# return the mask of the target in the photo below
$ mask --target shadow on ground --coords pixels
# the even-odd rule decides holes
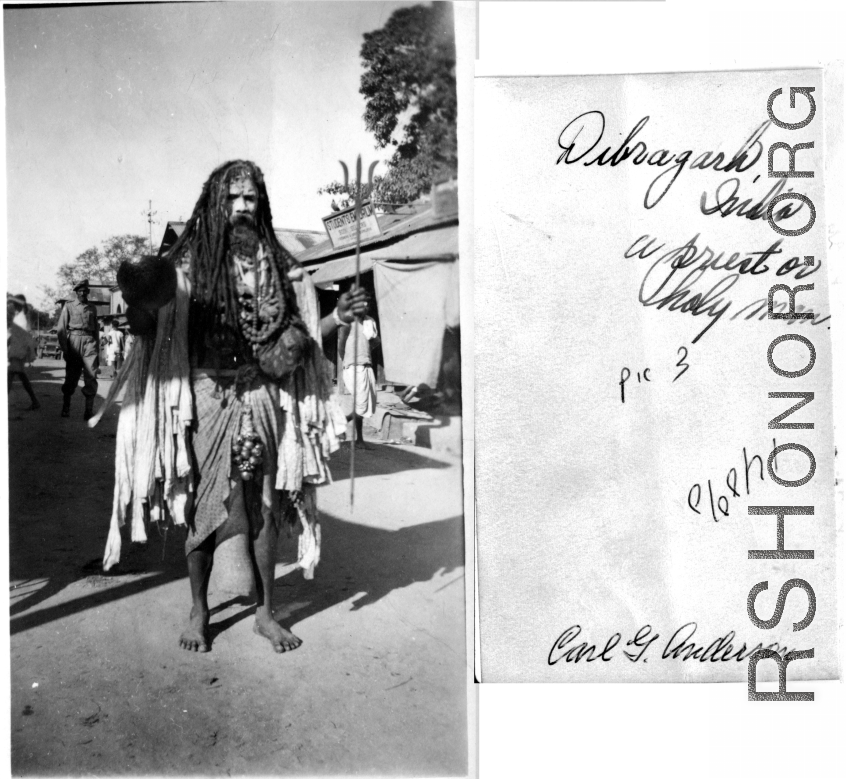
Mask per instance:
[[[299,622],[358,594],[351,608],[358,610],[374,603],[396,589],[429,580],[437,574],[447,575],[464,565],[462,516],[390,531],[347,522],[322,513],[322,559],[313,581],[305,581],[298,569],[276,580],[277,602],[283,611],[288,602],[305,604],[282,619],[282,623]],[[16,633],[135,595],[187,577],[182,544],[183,531],[172,528],[166,541],[155,537],[147,544],[127,544],[121,562],[106,574],[101,571],[99,556],[76,568],[66,565],[57,572],[49,556],[11,594],[11,634]],[[212,638],[253,613],[252,603],[244,598],[236,598],[223,604],[213,604],[213,612],[237,603],[250,607],[224,620],[212,624]],[[80,580],[92,587],[90,594],[35,611],[30,610]],[[28,582],[36,583],[45,579],[46,583],[31,595],[16,599],[16,592],[25,592]],[[291,562],[292,554],[282,549],[280,562]],[[73,551],[64,547],[58,547],[53,551],[59,554]],[[12,567],[12,579],[25,578]]]
[[[280,623],[288,628],[355,596],[351,609],[357,610],[375,603],[393,591],[415,583],[428,581],[438,574],[445,576],[464,566],[463,533],[463,520],[461,516],[389,531],[344,521],[322,512],[320,519],[322,531],[321,562],[312,581],[305,580],[298,568],[275,581],[275,602]],[[253,614],[252,606],[232,615],[224,620],[211,623],[211,639]],[[247,602],[237,598],[223,605]],[[292,554],[283,555],[283,561],[292,559]],[[300,604],[293,609],[287,604]]]
[[[77,392],[70,419],[60,419],[62,362],[46,361],[28,372],[43,409],[33,412],[18,410],[28,399],[18,384],[10,395],[9,451],[10,523],[11,634],[17,633],[186,578],[182,528],[172,528],[164,534],[155,526],[148,531],[148,544],[124,544],[121,563],[106,574],[100,569],[112,504],[114,448],[117,408],[109,412],[95,429],[89,429],[81,419],[82,398]],[[427,580],[439,572],[449,573],[463,564],[463,534],[461,517],[389,531],[348,522],[322,513],[323,540],[322,559],[314,582],[304,581],[298,570],[278,580],[279,603],[302,602],[307,604],[287,617],[299,621],[360,593],[353,605],[357,609],[372,604],[393,590]],[[371,450],[356,453],[357,472],[380,476],[413,469],[450,467],[445,463],[422,454],[388,445],[371,444]],[[331,467],[336,481],[349,477],[349,450],[336,453]],[[80,597],[36,609],[79,581],[88,587]],[[214,636],[251,612],[252,608],[212,627]],[[290,541],[281,543],[282,558],[290,561],[296,545]],[[108,391],[108,382],[101,381],[100,395]]]
[[[393,445],[367,441],[368,450],[356,450],[354,463],[357,475],[388,475],[405,471],[423,469],[441,469],[450,467],[450,464],[416,451],[412,451]],[[350,479],[350,448],[349,443],[344,443],[338,451],[331,456],[330,469],[333,481],[337,482]]]

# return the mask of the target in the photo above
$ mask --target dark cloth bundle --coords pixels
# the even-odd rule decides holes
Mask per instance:
[[[138,262],[124,261],[120,266],[117,273],[117,282],[127,307],[125,312],[131,333],[135,335],[152,335],[156,326],[155,311],[172,300],[176,292],[176,270],[173,261],[152,255],[145,255]]]
[[[266,343],[256,348],[256,358],[263,373],[271,378],[280,379],[291,373],[308,358],[312,342],[305,325],[298,317],[290,323]]]
[[[128,306],[149,310],[156,310],[170,301],[176,293],[176,271],[173,261],[153,255],[145,255],[138,262],[125,261],[121,264],[117,273],[117,281],[124,300]]]

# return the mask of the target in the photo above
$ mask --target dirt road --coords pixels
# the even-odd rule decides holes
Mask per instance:
[[[253,604],[211,582],[212,648],[208,654],[185,653],[176,644],[190,605],[180,528],[164,534],[153,528],[147,545],[125,545],[121,564],[104,576],[100,568],[111,508],[116,412],[110,412],[93,431],[84,426],[82,395],[75,395],[71,419],[60,419],[62,363],[41,359],[29,372],[43,408],[31,413],[24,391],[16,384],[9,399],[12,757],[13,774],[365,774],[460,775],[466,771],[466,686],[461,479],[460,460],[418,448],[372,444],[371,451],[357,452],[356,513],[349,516],[348,452],[338,453],[333,464],[334,484],[319,491],[323,540],[322,561],[311,583],[292,567],[297,539],[281,541],[275,595],[277,618],[305,641],[297,651],[275,656],[267,642],[252,633]]]

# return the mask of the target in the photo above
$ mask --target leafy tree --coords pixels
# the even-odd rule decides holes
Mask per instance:
[[[32,306],[28,306],[26,312],[29,327],[31,331],[42,330],[47,330],[53,327],[57,320],[57,314],[46,310],[42,310]]]
[[[366,99],[365,124],[374,133],[378,148],[394,146],[396,150],[390,161],[386,184],[393,190],[404,191],[412,198],[430,186],[436,177],[455,173],[457,169],[455,55],[452,4],[444,2],[436,2],[428,6],[420,5],[397,9],[381,30],[365,33],[361,56],[366,69],[361,78],[360,92]]]
[[[344,184],[338,181],[335,181],[327,185],[318,189],[317,194],[327,194],[340,196],[341,198],[352,197],[355,195],[355,183],[350,183],[346,188]],[[367,182],[363,182],[361,186],[361,195],[363,200],[366,200],[377,192],[382,177],[374,176],[374,180],[373,187],[369,186]]]
[[[59,316],[61,304],[60,301],[71,297],[71,291],[63,292],[60,288],[56,287],[41,286],[40,289],[45,301],[44,306],[44,310],[47,315],[49,326],[45,328],[42,322],[42,329],[47,329],[54,326]]]
[[[147,236],[127,235],[113,236],[103,241],[102,257],[105,264],[105,273],[101,273],[101,278],[114,282],[118,268],[123,261],[137,259],[151,251]]]
[[[396,10],[381,29],[365,34],[360,54],[364,67],[359,90],[366,100],[365,125],[374,134],[377,148],[395,147],[386,175],[374,178],[374,200],[397,203],[412,201],[440,178],[456,174],[458,163],[456,129],[457,109],[455,74],[455,48],[452,5],[446,2],[436,2],[430,5],[416,5]],[[334,182],[318,192],[344,191],[343,184]]]
[[[72,298],[74,283],[87,277],[92,284],[114,284],[118,267],[123,261],[136,259],[150,250],[147,237],[127,234],[108,238],[98,247],[92,247],[82,252],[71,262],[61,265],[57,273],[57,285],[53,287],[42,287],[41,291],[47,300],[47,309],[58,312],[59,300]]]
[[[363,201],[370,200],[379,203],[402,203],[407,202],[408,198],[395,194],[387,184],[385,177],[374,175],[372,186],[365,182],[361,184],[361,196]],[[335,201],[339,207],[344,207],[344,201],[349,199],[349,205],[353,205],[353,200],[356,190],[354,181],[347,186],[337,180],[317,190],[319,194],[328,194],[338,196]]]

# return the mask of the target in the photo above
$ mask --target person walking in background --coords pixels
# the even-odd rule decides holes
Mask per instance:
[[[360,325],[354,328],[345,323],[339,328],[339,348],[343,355],[343,379],[348,392],[352,392],[355,381],[356,389],[356,406],[353,410],[356,447],[366,449],[363,434],[363,417],[372,417],[376,408],[376,386],[371,354],[371,347],[377,345],[379,341],[375,319],[365,314],[357,317]],[[355,349],[350,331],[357,333],[358,343]]]
[[[124,357],[124,333],[119,329],[117,318],[110,321],[111,330],[107,335],[107,342],[106,353],[107,363],[113,370],[115,376],[120,369],[123,363]]]
[[[132,348],[135,341],[135,336],[132,332],[128,332],[121,330],[124,336],[124,345],[123,358],[125,362],[128,358]]]
[[[98,345],[98,363],[101,365],[108,365],[108,355],[109,339],[107,331],[101,330]],[[102,372],[99,367],[95,375],[100,376]]]
[[[14,377],[18,376],[31,401],[30,410],[36,410],[40,408],[40,404],[34,392],[25,369],[26,363],[31,363],[35,358],[35,346],[34,341],[29,331],[26,315],[26,298],[22,295],[16,296],[7,296],[7,391],[11,390]]]
[[[66,302],[60,314],[57,326],[58,339],[66,364],[66,378],[62,388],[63,398],[62,417],[68,417],[70,413],[70,402],[81,376],[85,379],[82,392],[85,398],[84,419],[89,420],[94,414],[93,405],[98,386],[96,375],[99,365],[99,329],[95,306],[88,302],[89,288],[89,279],[85,279],[74,285],[77,300]]]

